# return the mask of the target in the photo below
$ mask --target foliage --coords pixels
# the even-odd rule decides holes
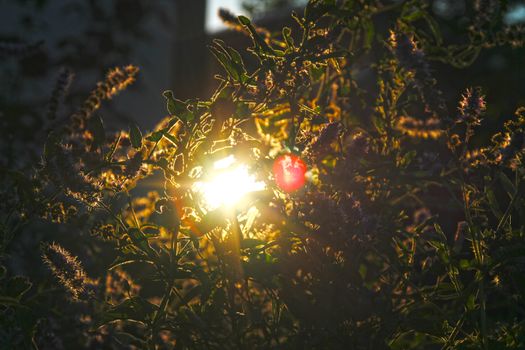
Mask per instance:
[[[113,68],[64,127],[55,127],[48,134],[40,162],[31,167],[2,169],[0,306],[2,310],[0,342],[6,348],[169,348],[470,349],[520,349],[525,347],[524,295],[524,151],[525,111],[523,107],[489,140],[475,140],[487,108],[482,90],[467,85],[454,110],[447,107],[431,67],[437,61],[464,68],[473,62],[482,49],[499,45],[523,45],[522,28],[501,23],[505,5],[491,0],[478,0],[468,13],[470,21],[460,42],[447,43],[425,1],[391,1],[310,1],[301,17],[293,13],[294,24],[273,35],[240,15],[234,26],[251,37],[255,68],[244,63],[248,56],[217,40],[209,48],[223,68],[217,90],[209,100],[179,100],[169,91],[164,92],[169,116],[150,132],[141,131],[136,125],[115,133],[107,129],[97,113],[101,103],[111,98],[135,79],[137,67]],[[213,173],[213,162],[233,154],[266,183],[266,190],[253,196],[248,207],[208,209],[192,186],[202,175]],[[302,157],[310,170],[307,186],[290,194],[277,188],[272,175],[273,160],[290,152]],[[65,72],[53,93],[49,116],[55,119],[55,96],[61,95],[69,76]]]

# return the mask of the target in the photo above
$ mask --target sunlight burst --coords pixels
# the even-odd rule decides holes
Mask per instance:
[[[227,207],[232,207],[240,203],[243,198],[249,193],[264,190],[265,188],[265,183],[261,181],[257,181],[254,175],[249,173],[248,167],[243,164],[238,164],[233,156],[230,156],[215,162],[213,168],[216,172],[206,180],[194,183],[193,190],[201,195],[205,202],[207,209],[212,210],[222,206]]]

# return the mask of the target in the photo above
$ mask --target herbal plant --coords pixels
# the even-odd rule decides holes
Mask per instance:
[[[460,42],[447,43],[425,1],[309,1],[302,16],[292,13],[293,25],[276,34],[255,26],[248,18],[223,12],[222,18],[253,39],[248,56],[216,39],[209,48],[222,67],[217,90],[209,100],[179,100],[169,91],[164,92],[169,116],[150,132],[143,132],[135,125],[118,132],[107,131],[97,109],[134,81],[139,69],[133,66],[112,69],[65,125],[51,125],[40,163],[31,168],[2,169],[2,267],[0,303],[3,313],[0,335],[4,348],[168,348],[461,349],[522,349],[525,345],[523,199],[525,109],[517,106],[515,115],[489,140],[476,138],[487,109],[483,90],[468,85],[452,109],[443,98],[431,66],[437,61],[464,68],[473,62],[482,49],[500,45],[522,46],[521,26],[505,27],[501,19],[507,4],[496,1],[476,1],[468,13],[470,22]],[[236,204],[228,202],[235,186],[211,200],[201,184],[221,172],[218,162],[237,162],[258,186]],[[297,159],[307,168],[306,183],[299,189],[282,187],[277,181],[276,159],[285,159],[291,167]],[[52,95],[55,102],[71,79],[62,78]]]

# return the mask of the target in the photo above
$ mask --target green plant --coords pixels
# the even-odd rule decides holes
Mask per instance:
[[[10,268],[0,276],[0,302],[3,312],[1,338],[6,347],[69,348],[162,348],[477,349],[519,349],[525,346],[523,262],[523,157],[525,112],[522,107],[491,140],[475,139],[487,107],[481,89],[466,87],[455,110],[448,107],[431,69],[435,60],[463,68],[473,62],[484,47],[523,43],[505,25],[494,26],[487,16],[500,18],[505,8],[492,1],[479,1],[472,7],[464,40],[450,45],[442,39],[439,25],[424,2],[338,1],[310,1],[301,17],[293,13],[295,24],[274,35],[257,27],[242,15],[231,25],[251,36],[255,67],[248,67],[242,54],[217,39],[209,48],[223,68],[215,94],[208,100],[177,100],[170,91],[164,92],[169,117],[148,133],[131,124],[129,131],[109,132],[97,112],[102,100],[109,99],[133,81],[138,70],[132,66],[111,70],[65,127],[49,132],[40,164],[34,169],[2,169],[2,263]],[[265,189],[246,196],[241,204],[211,206],[196,185],[221,171],[213,164],[232,155]],[[272,171],[276,157],[293,154],[303,159],[308,168],[308,183],[299,191],[285,192],[276,185]],[[40,249],[44,264],[29,278],[16,276],[16,246],[34,252]],[[36,236],[37,231],[56,233]]]

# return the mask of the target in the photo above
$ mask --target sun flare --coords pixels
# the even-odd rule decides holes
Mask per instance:
[[[256,179],[254,175],[250,173],[246,165],[238,163],[233,155],[214,162],[214,174],[205,180],[194,183],[193,190],[201,195],[208,210],[212,210],[221,207],[233,207],[239,204],[245,197],[248,193],[265,190],[265,183]]]

